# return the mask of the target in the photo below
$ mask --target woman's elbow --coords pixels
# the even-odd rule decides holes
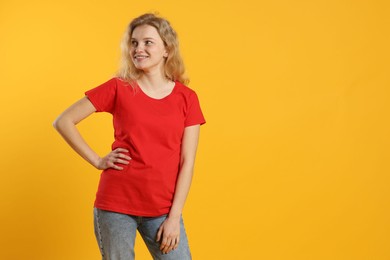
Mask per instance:
[[[67,122],[66,118],[65,118],[61,115],[57,117],[52,124],[55,129],[59,132],[63,129]]]
[[[60,117],[58,117],[53,121],[52,126],[58,131],[60,123],[59,120],[60,122]]]

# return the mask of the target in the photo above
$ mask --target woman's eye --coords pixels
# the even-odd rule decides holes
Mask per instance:
[[[136,47],[138,43],[135,41],[131,41],[131,45],[135,47],[135,45]]]
[[[145,43],[146,45],[150,45],[154,42],[150,41],[146,41]]]

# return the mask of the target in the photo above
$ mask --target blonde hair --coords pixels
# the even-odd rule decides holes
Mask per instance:
[[[168,52],[168,56],[165,61],[164,69],[165,75],[169,80],[178,81],[184,84],[188,84],[189,80],[185,73],[185,68],[179,49],[179,44],[176,33],[167,20],[150,13],[146,13],[132,20],[128,26],[121,43],[121,62],[120,67],[117,73],[117,76],[130,83],[130,84],[142,76],[143,71],[136,68],[133,63],[130,52],[131,44],[131,37],[135,28],[142,25],[149,25],[154,27],[158,32]]]

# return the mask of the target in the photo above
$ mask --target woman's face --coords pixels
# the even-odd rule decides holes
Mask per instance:
[[[136,27],[133,31],[131,38],[131,44],[130,53],[134,64],[136,68],[144,71],[145,72],[152,72],[158,70],[163,72],[164,67],[165,59],[168,55],[165,45],[155,27],[148,25],[142,25]]]

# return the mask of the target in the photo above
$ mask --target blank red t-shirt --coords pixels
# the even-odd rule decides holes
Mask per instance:
[[[129,149],[129,155],[132,159],[128,165],[120,165],[125,168],[121,171],[110,168],[102,172],[95,202],[95,207],[106,210],[127,214],[141,216],[158,216],[168,213],[172,204],[179,168],[181,143],[185,127],[205,123],[196,93],[192,90],[179,82],[175,82],[173,90],[169,95],[161,99],[155,99],[148,96],[138,87],[134,88],[119,78],[113,78],[101,85],[86,92],[85,93],[98,112],[110,112],[113,116],[115,142],[111,145],[113,150],[119,147]]]

